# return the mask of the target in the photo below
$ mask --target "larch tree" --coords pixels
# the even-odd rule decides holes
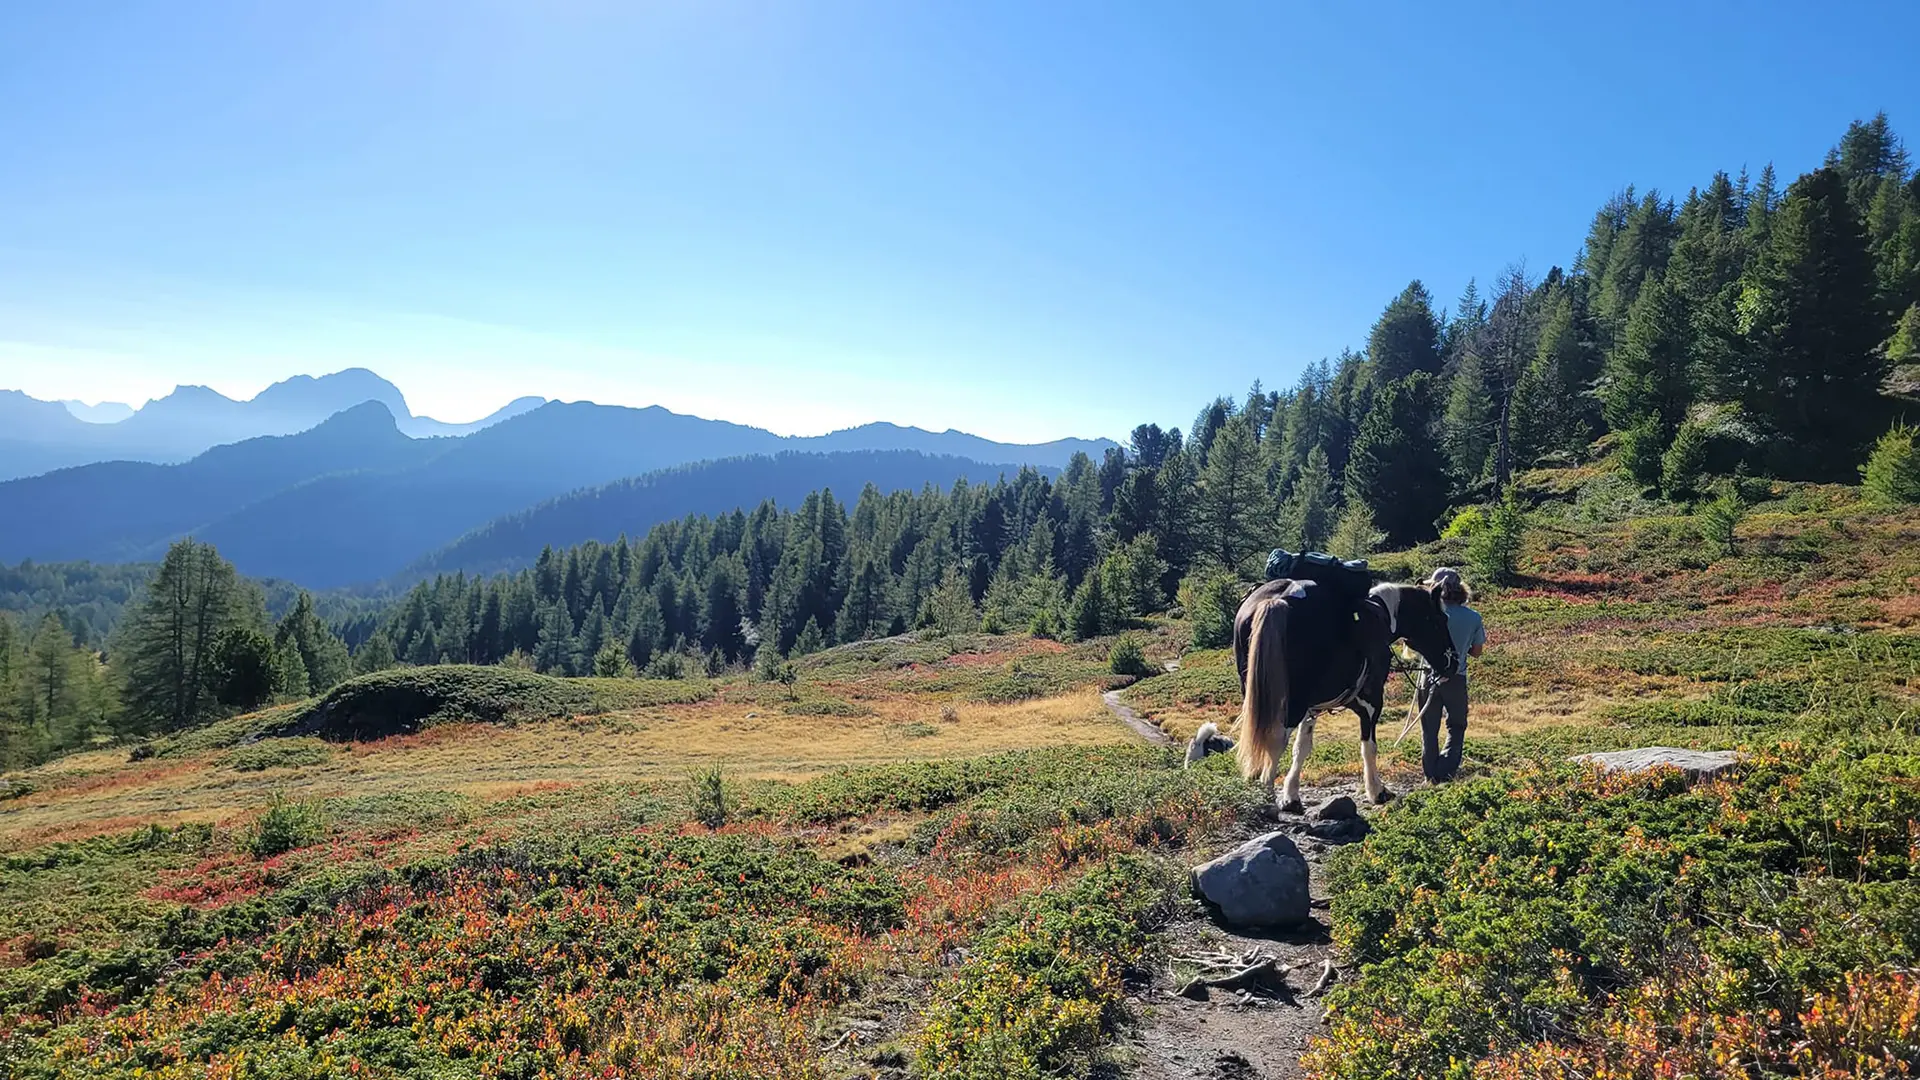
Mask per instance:
[[[1223,567],[1236,573],[1249,569],[1254,555],[1269,548],[1274,515],[1259,448],[1244,417],[1234,416],[1219,429],[1200,480],[1202,531],[1206,553]]]
[[[113,654],[125,688],[124,707],[131,726],[140,732],[175,731],[213,719],[221,710],[216,652],[223,635],[230,629],[249,624],[250,607],[236,571],[210,544],[184,539],[171,545],[144,597],[130,613]]]

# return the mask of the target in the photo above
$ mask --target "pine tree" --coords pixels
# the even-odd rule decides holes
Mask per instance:
[[[188,539],[172,544],[144,597],[128,616],[113,654],[122,674],[127,715],[136,731],[175,731],[212,719],[219,711],[217,648],[226,631],[245,624],[247,610],[237,572],[209,545]]]
[[[966,581],[956,569],[949,569],[939,585],[928,598],[920,622],[940,634],[972,633],[978,626],[978,616]]]
[[[1347,472],[1347,501],[1366,505],[1392,542],[1405,545],[1434,535],[1434,522],[1447,506],[1449,493],[1444,458],[1434,436],[1435,414],[1432,377],[1418,373],[1384,388],[1357,436]]]
[[[1831,479],[1850,474],[1884,411],[1879,391],[1885,368],[1876,348],[1892,331],[1890,314],[1879,309],[1872,266],[1860,221],[1848,203],[1844,178],[1834,169],[1821,169],[1796,181],[1774,218],[1767,248],[1757,255],[1743,281],[1738,309],[1739,323],[1752,359],[1743,387],[1746,406],[1777,434],[1775,467],[1785,476]]]
[[[1248,569],[1255,554],[1266,551],[1274,513],[1267,487],[1259,449],[1244,418],[1234,417],[1221,427],[1200,480],[1202,528],[1206,553],[1223,567],[1236,572]]]
[[[1420,281],[1414,280],[1389,304],[1370,332],[1367,351],[1374,368],[1376,379],[1383,383],[1397,380],[1418,371],[1439,374],[1441,360],[1438,322],[1433,311],[1431,297]]]

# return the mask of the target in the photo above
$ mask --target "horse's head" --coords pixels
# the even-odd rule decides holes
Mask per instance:
[[[1411,585],[1380,585],[1371,592],[1387,609],[1392,640],[1404,640],[1435,672],[1450,673],[1458,670],[1458,661],[1438,588],[1431,590]]]

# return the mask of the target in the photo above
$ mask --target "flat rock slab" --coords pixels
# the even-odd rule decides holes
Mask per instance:
[[[1232,928],[1287,928],[1300,925],[1310,919],[1309,870],[1304,856],[1284,832],[1272,832],[1251,840],[1232,851],[1192,870],[1193,890],[1216,908],[1224,922]]]
[[[1666,747],[1647,747],[1627,750],[1579,755],[1569,760],[1595,764],[1606,770],[1633,773],[1644,772],[1663,767],[1676,767],[1695,780],[1719,777],[1739,764],[1742,755],[1735,751],[1705,751]]]

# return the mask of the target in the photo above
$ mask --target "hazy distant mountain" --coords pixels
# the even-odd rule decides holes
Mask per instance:
[[[904,442],[933,465],[869,453],[839,453],[831,481],[837,488],[896,477],[902,484],[992,475],[1028,464],[1058,470],[1081,448],[1098,455],[1111,443],[1070,440],[1028,446],[994,443],[965,434],[876,425],[817,438],[785,438],[751,427],[676,414],[664,409],[547,403],[466,435],[411,440],[385,402],[358,404],[300,435],[258,438],[212,449],[180,465],[106,461],[0,483],[0,562],[156,559],[170,541],[188,533],[215,543],[246,574],[290,579],[317,588],[382,580],[488,522],[572,492],[688,463],[801,451],[838,450],[849,443],[892,452],[889,441]],[[616,527],[654,513],[674,518],[694,509],[723,510],[821,486],[798,464],[763,473],[738,465],[712,474],[731,485],[705,492],[699,470],[671,480],[652,480]],[[229,408],[190,390],[144,423],[166,423],[170,411]],[[33,400],[18,394],[0,404],[34,425],[54,424]],[[84,426],[57,404],[50,405],[61,422]],[[758,491],[745,477],[770,485]]]
[[[0,479],[30,476],[55,468],[114,460],[164,463],[184,461],[212,447],[268,435],[288,435],[309,430],[335,414],[366,402],[378,402],[395,418],[402,434],[419,437],[464,435],[540,406],[545,399],[521,398],[481,421],[457,425],[412,415],[399,389],[370,370],[355,368],[315,378],[304,374],[273,384],[248,401],[236,401],[204,386],[182,386],[111,423],[103,415],[76,416],[72,403],[43,402],[9,390],[0,395]]]
[[[311,430],[297,435],[261,437],[215,448],[181,465],[112,460],[0,483],[0,520],[11,524],[0,532],[0,564],[30,558],[42,561],[86,560],[112,562],[154,557],[172,540],[294,486],[328,474],[415,468],[449,447],[438,441],[412,440],[399,432],[384,404],[369,401],[338,414]]]
[[[82,401],[69,399],[61,402],[76,418],[89,423],[102,424],[117,423],[133,415],[135,410],[129,405],[119,402],[102,402],[91,405]]]

